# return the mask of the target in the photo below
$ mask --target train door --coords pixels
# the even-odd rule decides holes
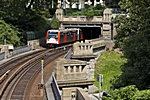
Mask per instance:
[[[80,39],[79,31],[81,30],[77,29],[77,35],[76,33],[77,37],[77,40],[81,40]]]
[[[79,30],[80,38],[80,40],[83,40],[83,35],[82,30]]]
[[[64,32],[64,38],[63,39],[65,44],[67,41],[67,32]]]
[[[77,31],[75,31],[77,30],[73,31],[73,41],[76,41],[77,39]]]
[[[60,32],[60,43],[63,43],[64,39],[64,33],[62,32]]]

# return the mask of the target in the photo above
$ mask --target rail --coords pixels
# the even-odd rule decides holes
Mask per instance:
[[[70,59],[72,55],[72,48],[70,48],[66,55],[63,57],[66,59]]]
[[[54,72],[52,72],[52,74],[48,81],[47,81],[45,85],[46,95],[47,100],[61,100],[61,94],[60,94],[58,86],[54,75]]]
[[[63,51],[63,48],[59,47],[59,48],[46,50],[46,51],[41,54],[37,56],[36,57],[36,58],[31,59],[25,63],[23,63],[20,67],[15,70],[14,71],[13,73],[8,76],[11,76],[6,79],[8,80],[5,80],[5,82],[3,86],[0,90],[0,97],[1,99],[3,95],[5,90],[6,90],[7,87],[14,78],[15,80],[15,78],[19,73],[25,69],[26,71],[27,67],[27,66],[31,65],[31,62],[37,61],[41,58],[47,55],[47,53],[49,53],[51,54],[47,56],[51,56],[56,54],[56,57],[63,53],[65,52],[63,52],[61,52],[61,53],[57,55],[57,54],[52,51],[56,51],[59,52],[61,48],[62,51]],[[49,61],[48,58],[47,61]],[[59,99],[54,99],[57,100]],[[52,59],[51,57],[50,59]],[[55,80],[54,82],[56,82]],[[25,88],[24,90],[26,90]],[[35,69],[34,70],[35,72]],[[10,93],[9,94],[10,96]]]
[[[25,69],[27,65],[28,67],[31,61],[32,62],[36,60],[37,59],[43,58],[41,57],[45,55],[43,54],[46,53],[50,51],[50,50],[46,51],[44,53],[37,56],[36,57],[36,58],[31,59],[22,65],[16,70],[14,72],[14,74],[13,72],[10,76],[9,74],[10,78],[9,76],[7,80],[6,81],[6,82],[0,90],[0,99],[2,97],[3,93],[3,92],[9,84],[16,76],[18,73],[19,75],[19,71],[20,73],[22,69],[23,71],[24,67]]]
[[[104,40],[104,38],[102,37],[94,39],[93,39],[90,41],[95,42],[102,40]]]
[[[76,100],[91,100],[91,98],[86,94],[85,94],[81,88],[77,88],[76,92],[77,90],[77,93]]]
[[[61,97],[58,86],[54,75],[54,71],[52,74],[52,80],[51,85],[54,96],[55,100],[61,100]]]

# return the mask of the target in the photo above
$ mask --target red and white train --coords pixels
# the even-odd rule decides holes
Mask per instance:
[[[46,44],[54,45],[58,45],[72,42],[83,40],[83,34],[81,29],[77,28],[69,28],[71,29],[57,30],[48,30],[46,34]]]

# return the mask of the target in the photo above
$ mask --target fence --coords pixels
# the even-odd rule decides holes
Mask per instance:
[[[13,50],[12,56],[26,52],[30,51],[31,50],[31,46],[22,46],[24,47],[17,48]]]
[[[45,32],[43,31],[29,31],[31,32],[26,32],[27,36],[27,40],[29,41],[30,40],[40,39],[39,38],[45,37]]]
[[[70,49],[69,50],[65,56],[63,57],[66,59],[71,59],[72,53],[72,48]]]
[[[61,99],[61,95],[59,89],[59,88],[54,75],[54,72],[52,72],[52,74],[48,81],[46,82],[45,86],[46,92],[46,96],[47,100],[63,100]]]
[[[52,75],[52,81],[51,85],[54,96],[55,100],[61,100],[61,96],[59,90],[56,80],[54,76],[54,72]]]

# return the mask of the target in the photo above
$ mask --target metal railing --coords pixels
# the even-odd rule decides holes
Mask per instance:
[[[26,52],[30,51],[31,50],[31,46],[22,46],[24,47],[17,48],[13,50],[12,56]]]
[[[54,73],[52,73],[52,81],[51,85],[54,96],[55,100],[61,100],[61,96],[59,90],[55,77],[54,78]]]
[[[3,52],[1,53],[0,54],[0,60],[3,60],[5,57],[5,53]]]
[[[70,48],[66,55],[63,57],[66,59],[71,59],[72,53],[72,48]]]
[[[46,92],[46,96],[47,100],[61,100],[61,96],[60,91],[55,78],[54,73],[53,71],[52,74],[48,81],[46,82],[45,86]]]

